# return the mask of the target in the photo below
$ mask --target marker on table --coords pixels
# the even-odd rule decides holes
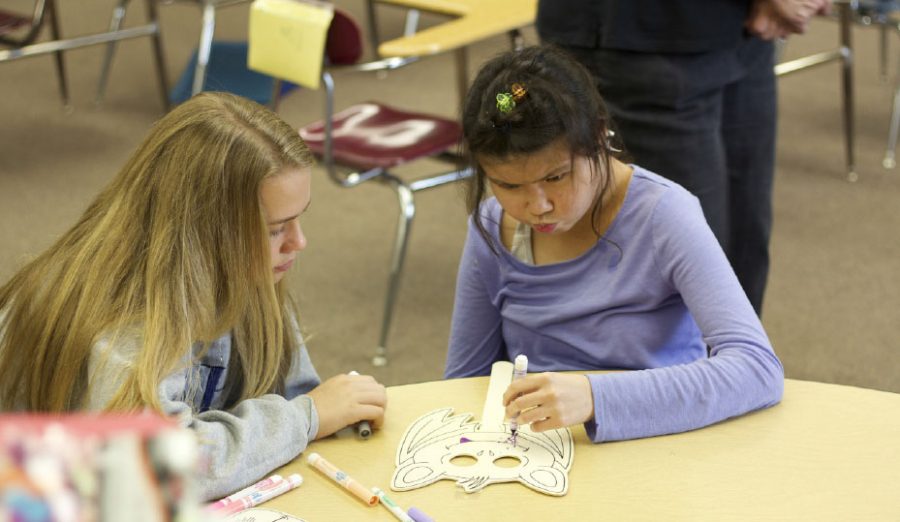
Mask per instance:
[[[221,515],[230,515],[258,505],[298,487],[302,484],[303,480],[299,474],[293,474],[273,487],[259,491],[255,491],[246,496],[241,497],[222,508],[214,510],[214,513]]]
[[[364,420],[359,422],[355,425],[355,429],[358,436],[363,439],[367,439],[372,435],[372,430],[371,425],[369,421]],[[350,371],[348,375],[360,375],[355,371]]]
[[[389,510],[394,516],[396,518],[402,522],[415,522],[412,518],[380,489],[373,486],[372,491],[377,497],[383,506]]]
[[[210,510],[219,510],[234,502],[255,492],[262,491],[272,488],[283,482],[283,478],[277,473],[254,484],[212,503],[206,505],[205,509]]]
[[[307,459],[309,464],[348,490],[368,505],[373,506],[379,502],[378,497],[368,489],[326,460],[317,453],[310,453]]]
[[[514,381],[523,377],[527,374],[528,359],[526,355],[520,354],[515,359],[512,380]],[[516,446],[517,442],[517,434],[518,428],[517,415],[510,420],[511,438],[510,436],[510,441],[513,446]]]
[[[429,516],[416,507],[411,506],[408,511],[409,517],[413,519],[414,522],[434,522],[434,520]]]

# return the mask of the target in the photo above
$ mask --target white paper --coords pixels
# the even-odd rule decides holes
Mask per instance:
[[[285,513],[274,510],[263,508],[251,508],[231,515],[224,519],[224,522],[304,522],[302,519],[294,517]]]
[[[481,422],[471,421],[471,414],[453,415],[452,407],[435,410],[417,419],[405,432],[397,452],[391,488],[396,491],[404,491],[423,487],[442,479],[454,480],[468,493],[476,492],[493,483],[517,481],[528,487],[545,494],[557,496],[566,495],[568,487],[568,473],[572,465],[575,445],[569,428],[533,433],[528,425],[520,425],[515,446],[510,443],[511,431],[503,416],[502,395],[511,381],[512,363],[499,361],[493,365],[490,384]]]

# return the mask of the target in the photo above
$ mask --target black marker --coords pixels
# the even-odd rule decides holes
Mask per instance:
[[[367,439],[371,436],[372,432],[371,425],[369,421],[364,420],[359,422],[355,425],[355,429],[357,434],[359,438],[363,439]],[[355,371],[350,371],[347,375],[360,375]]]

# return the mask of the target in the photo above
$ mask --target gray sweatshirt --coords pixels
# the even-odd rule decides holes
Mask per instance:
[[[226,401],[232,391],[232,381],[227,378],[232,342],[232,333],[215,340],[202,358],[195,357],[203,347],[198,342],[191,349],[192,364],[166,377],[159,385],[159,398],[163,413],[175,419],[179,425],[195,431],[200,448],[201,462],[198,489],[200,497],[205,500],[219,498],[253,483],[300,454],[318,432],[318,416],[312,399],[304,394],[318,385],[320,381],[298,332],[299,351],[289,372],[283,394],[270,394],[242,401],[226,409]],[[123,378],[136,361],[141,342],[140,337],[120,337],[112,343],[109,338],[100,340],[93,346],[89,366],[89,390],[85,402],[85,410],[101,411],[121,385]]]

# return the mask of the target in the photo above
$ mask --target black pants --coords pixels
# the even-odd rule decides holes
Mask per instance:
[[[737,48],[699,54],[653,54],[607,50],[567,49],[592,72],[627,151],[637,164],[681,184],[699,198],[708,223],[719,240],[755,310],[760,314],[769,266],[768,248],[771,228],[771,204],[774,164],[777,104],[772,43],[748,37]]]

